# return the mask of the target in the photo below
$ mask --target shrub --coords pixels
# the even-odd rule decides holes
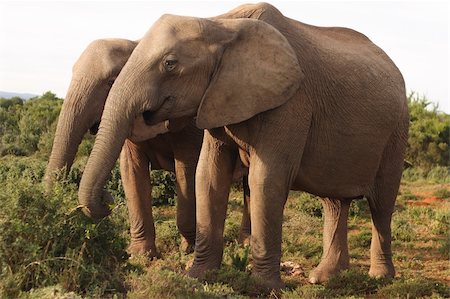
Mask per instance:
[[[29,164],[17,159],[0,159],[0,182],[2,186],[0,193],[2,205],[0,212],[0,263],[0,297],[14,297],[21,291],[26,291],[34,288],[59,284],[67,290],[85,294],[103,294],[109,290],[124,291],[123,280],[124,268],[127,264],[126,240],[123,236],[125,222],[121,214],[113,212],[113,216],[98,222],[93,222],[77,211],[77,185],[68,180],[57,182],[49,195],[44,194],[42,184],[36,183],[42,179],[45,162],[37,162],[28,157]],[[8,169],[6,176],[3,172]]]
[[[152,192],[153,205],[157,206],[160,205],[168,205],[166,204],[174,205],[176,200],[176,196],[175,175],[172,173],[167,171],[161,170],[153,170],[151,173],[151,182],[153,187]]]
[[[416,167],[421,167],[427,172],[434,166],[440,165],[445,166],[449,165],[450,160],[450,116],[444,113],[438,111],[437,106],[434,106],[429,100],[412,92],[408,97],[408,101],[410,113],[410,124],[408,144],[406,155],[406,160],[410,162]]]
[[[295,205],[298,210],[311,216],[318,217],[322,217],[322,204],[320,199],[321,198],[316,196],[303,192],[298,195],[300,196],[298,196],[291,200],[296,202],[291,204]]]
[[[362,198],[364,199],[358,199],[352,200],[349,211],[349,217],[353,217],[368,218],[370,217],[370,211],[368,202],[366,198]]]
[[[0,136],[1,138],[0,151],[3,155],[9,154],[20,155],[30,155],[36,152],[39,148],[43,148],[47,153],[53,138],[53,132],[48,136],[47,132],[52,132],[55,128],[51,126],[56,120],[62,104],[62,99],[57,98],[52,92],[47,92],[40,97],[33,98],[20,104],[11,105],[4,107],[0,107]],[[41,136],[45,136],[45,141],[41,142]]]

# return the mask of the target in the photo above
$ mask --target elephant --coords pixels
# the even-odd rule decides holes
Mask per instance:
[[[347,217],[351,200],[364,197],[368,200],[372,217],[371,263],[368,275],[375,277],[391,277],[395,275],[391,246],[391,219],[400,182],[408,133],[409,119],[404,80],[399,70],[387,54],[361,33],[348,28],[312,26],[286,17],[271,4],[260,3],[243,5],[226,14],[210,19],[169,15],[161,16],[145,34],[120,73],[107,98],[99,131],[80,184],[79,201],[87,207],[84,212],[108,210],[102,202],[102,187],[91,182],[93,176],[103,183],[134,123],[141,116],[148,125],[182,117],[195,117],[197,127],[205,131],[196,174],[196,237],[194,261],[188,275],[200,278],[206,271],[219,268],[222,260],[224,239],[223,234],[230,186],[236,158],[240,158],[249,171],[252,271],[269,289],[283,288],[280,270],[283,210],[289,190],[301,190],[324,198],[325,216],[322,260],[309,276],[310,283],[322,283],[349,266],[347,235]],[[100,169],[95,167],[99,162],[106,165]]]
[[[153,169],[162,169],[176,173],[177,183],[177,224],[182,236],[182,249],[188,253],[193,251],[195,240],[195,172],[204,132],[197,128],[191,118],[159,123],[153,126],[147,126],[142,119],[134,123],[130,137],[124,143],[120,157],[120,171],[127,202],[130,224],[131,242],[127,250],[131,255],[144,254],[151,258],[160,256],[155,244],[155,228],[152,213],[151,188],[149,166]],[[94,135],[98,130],[98,126],[103,112],[103,108],[110,89],[122,68],[139,41],[120,39],[101,39],[92,42],[83,52],[73,68],[73,77],[59,117],[52,150],[44,179],[47,190],[50,190],[55,178],[54,174],[64,168],[70,169],[83,136],[89,129]],[[250,233],[250,224],[246,204],[240,238],[244,241]]]

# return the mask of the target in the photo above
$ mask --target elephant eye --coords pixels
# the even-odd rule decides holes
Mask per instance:
[[[107,83],[109,87],[112,87],[113,83],[114,85],[115,79],[110,79],[110,81],[109,79]]]
[[[169,58],[164,61],[164,68],[169,72],[173,70],[174,68],[175,70],[176,65],[178,62],[177,60],[172,58]]]

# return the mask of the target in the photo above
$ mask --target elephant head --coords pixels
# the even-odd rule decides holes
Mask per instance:
[[[261,112],[278,107],[290,99],[299,87],[300,79],[303,75],[293,49],[284,36],[272,26],[262,21],[251,19],[205,19],[168,15],[164,15],[153,25],[140,42],[124,67],[111,90],[107,100],[96,140],[80,184],[79,199],[87,215],[97,217],[106,214],[107,208],[100,200],[104,195],[103,187],[126,139],[131,133],[134,120],[142,115],[147,124],[154,124],[167,120],[183,117],[195,117],[198,128],[214,128],[242,122]]]
[[[65,168],[69,170],[74,160],[78,147],[81,142],[84,135],[90,129],[94,135],[97,131],[107,96],[114,81],[136,46],[137,42],[121,39],[105,39],[92,42],[83,52],[73,67],[73,73],[71,83],[61,110],[54,139],[53,146],[48,165],[46,170],[45,181],[47,189],[49,190],[54,180],[53,174],[57,171]]]

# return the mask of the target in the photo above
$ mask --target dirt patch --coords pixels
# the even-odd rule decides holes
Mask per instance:
[[[434,196],[425,197],[425,198],[421,200],[407,200],[406,203],[407,205],[422,206],[437,205],[441,204],[445,202],[445,200],[437,197],[435,196]]]

